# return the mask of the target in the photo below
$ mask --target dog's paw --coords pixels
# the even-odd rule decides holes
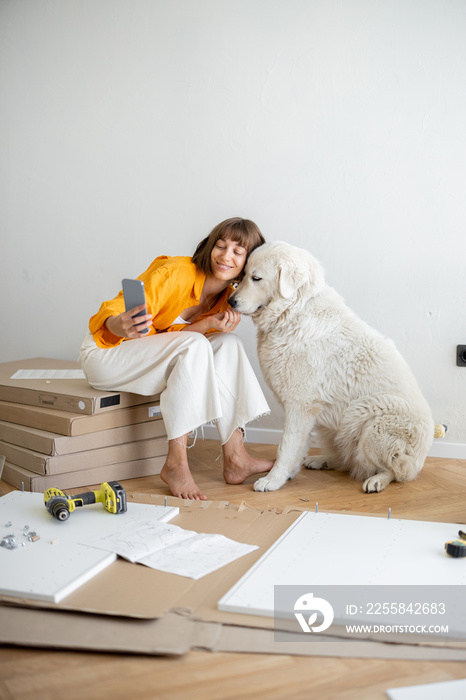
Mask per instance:
[[[273,476],[268,475],[258,479],[254,484],[254,491],[273,491],[277,490],[281,488],[285,482],[281,479],[274,478]]]
[[[331,462],[329,458],[324,455],[311,455],[305,458],[303,463],[304,467],[308,469],[321,470],[332,469],[333,467]]]
[[[367,493],[372,493],[381,492],[392,480],[391,476],[383,473],[379,473],[372,476],[365,480],[363,484],[363,491]]]

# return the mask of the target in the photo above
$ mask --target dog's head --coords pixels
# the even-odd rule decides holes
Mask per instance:
[[[302,300],[310,299],[320,293],[324,286],[324,272],[320,263],[305,250],[296,247],[281,241],[265,244],[256,249],[249,257],[242,281],[228,302],[236,310],[243,314],[252,316],[255,321],[265,309],[272,309],[276,312],[281,312],[290,306]]]

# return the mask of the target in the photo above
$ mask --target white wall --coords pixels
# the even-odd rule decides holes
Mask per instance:
[[[362,317],[394,340],[416,374],[438,422],[448,424],[447,441],[466,447],[465,393],[466,370],[455,367],[455,345],[466,342],[465,270],[466,108],[466,2],[460,0],[112,0],[0,0],[0,89],[1,361],[40,356],[75,359],[90,315],[119,289],[121,277],[138,275],[157,254],[191,254],[197,242],[225,217],[240,215],[254,219],[268,240],[283,239],[308,249],[325,264],[328,280]],[[282,413],[274,401],[272,414],[256,424],[268,430],[282,427]],[[257,368],[253,325],[245,319],[241,332]]]

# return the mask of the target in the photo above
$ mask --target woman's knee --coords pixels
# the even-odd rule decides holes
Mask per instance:
[[[214,351],[215,352],[219,350],[225,349],[229,352],[236,350],[243,351],[243,344],[241,339],[237,335],[225,333],[215,333],[207,336]]]
[[[217,371],[228,371],[235,372],[239,366],[248,366],[249,362],[241,340],[238,336],[232,334],[218,333],[219,337],[212,338],[211,341],[214,361]]]
[[[193,359],[197,364],[212,364],[213,360],[213,349],[207,338],[203,335],[199,333],[192,332],[183,334],[187,336],[183,349],[179,349],[182,356],[186,351],[187,356]]]

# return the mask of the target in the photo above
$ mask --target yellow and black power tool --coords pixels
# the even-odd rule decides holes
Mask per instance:
[[[127,512],[126,492],[117,480],[109,482],[102,482],[99,490],[95,491],[89,491],[78,495],[72,496],[66,494],[57,488],[49,488],[44,494],[44,504],[48,511],[52,516],[61,521],[67,520],[72,512],[78,507],[101,502],[106,510],[115,514]]]

